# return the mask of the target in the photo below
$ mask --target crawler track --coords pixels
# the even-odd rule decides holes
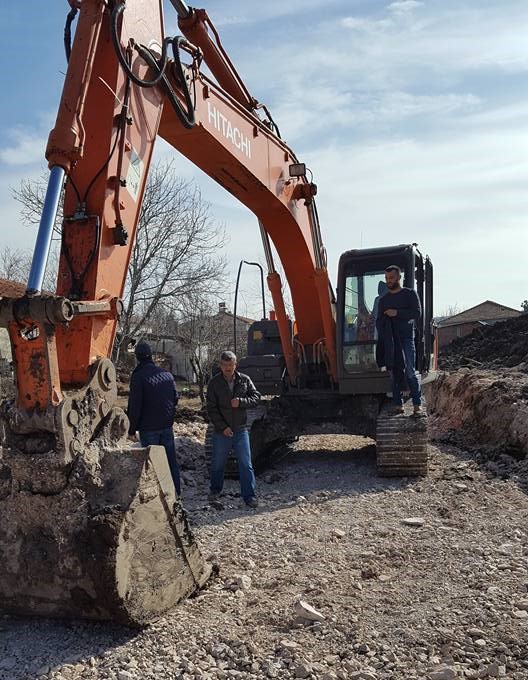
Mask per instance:
[[[404,415],[395,415],[391,413],[393,407],[390,403],[384,405],[381,410],[377,422],[376,434],[377,452],[377,466],[379,475],[388,477],[417,476],[426,475],[428,470],[428,446],[427,417],[424,406],[424,415],[416,418],[412,416],[412,404],[406,403]]]

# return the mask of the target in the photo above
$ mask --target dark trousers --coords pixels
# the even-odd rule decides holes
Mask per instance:
[[[177,494],[181,496],[181,487],[179,467],[177,461],[174,443],[174,435],[172,427],[160,430],[152,431],[139,431],[140,439],[142,446],[146,447],[150,445],[159,445],[164,446],[172,478]]]
[[[213,448],[211,464],[211,482],[210,489],[212,493],[221,493],[224,481],[224,470],[230,452],[232,448],[237,459],[238,463],[241,491],[241,495],[246,503],[256,496],[256,484],[254,472],[252,465],[249,435],[247,429],[243,429],[234,433],[233,437],[228,437],[218,432],[214,432],[213,437]]]
[[[420,380],[415,370],[416,358],[416,354],[414,338],[406,338],[399,340],[400,341],[404,366],[395,367],[392,371],[392,387],[393,401],[395,405],[402,405],[403,401],[402,386],[405,380],[406,380],[410,390],[412,399],[414,405],[421,405],[421,389]]]

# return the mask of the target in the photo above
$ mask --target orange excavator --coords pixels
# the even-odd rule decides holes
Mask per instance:
[[[243,363],[267,394],[283,393],[274,409],[254,420],[256,456],[268,451],[285,433],[268,434],[280,423],[293,422],[284,409],[318,418],[323,410],[331,420],[346,412],[346,418],[374,423],[385,456],[379,469],[398,474],[424,472],[424,426],[401,427],[380,416],[388,386],[388,374],[378,369],[374,362],[376,297],[385,266],[398,263],[405,273],[405,285],[417,288],[424,310],[418,326],[418,371],[427,372],[432,361],[432,265],[413,245],[347,252],[340,261],[337,299],[331,288],[315,202],[316,186],[307,179],[305,167],[281,138],[270,112],[250,94],[229,58],[205,10],[189,8],[182,0],[171,0],[182,36],[165,38],[161,0],[68,0],[70,6],[65,33],[68,67],[57,118],[45,152],[51,172],[25,296],[0,299],[0,324],[9,330],[16,376],[16,400],[2,404],[0,470],[0,608],[2,612],[111,619],[139,626],[155,618],[208,581],[211,570],[199,551],[175,492],[162,448],[132,449],[126,445],[127,417],[117,405],[116,373],[110,357],[120,315],[125,282],[154,145],[158,134],[243,203],[257,216],[268,268],[267,278],[275,314],[250,329],[250,354]],[[64,189],[61,254],[55,295],[42,294],[42,285],[57,209]],[[291,293],[296,322],[288,319],[270,242],[280,258]],[[71,26],[77,16],[76,36],[70,45]],[[204,75],[201,64],[206,64],[213,78]]]

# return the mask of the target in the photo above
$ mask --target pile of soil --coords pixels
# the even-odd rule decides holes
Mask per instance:
[[[482,369],[509,368],[517,368],[528,371],[528,314],[489,326],[485,326],[475,329],[470,335],[455,340],[440,352],[439,364],[441,369],[448,370],[456,370],[462,367],[474,367]]]

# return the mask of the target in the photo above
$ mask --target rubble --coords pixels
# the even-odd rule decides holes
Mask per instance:
[[[297,616],[303,619],[314,621],[324,621],[325,617],[313,607],[311,605],[299,598],[294,604],[294,610]]]
[[[521,371],[528,372],[528,313],[515,318],[489,326],[483,326],[476,329],[469,335],[455,340],[440,351],[439,364],[441,369],[453,371],[463,367],[475,368],[480,370],[518,367]]]
[[[425,524],[425,520],[423,518],[419,517],[410,517],[402,520],[402,524],[413,527],[421,527]]]
[[[204,423],[184,422],[174,428],[188,469],[196,485],[184,486],[182,499],[205,558],[219,565],[220,575],[196,597],[184,602],[153,625],[140,631],[99,623],[0,617],[0,680],[267,680],[294,680],[308,671],[307,680],[430,680],[441,672],[453,680],[467,680],[491,677],[527,680],[528,618],[517,618],[528,613],[528,496],[523,490],[523,470],[513,456],[497,460],[444,443],[432,446],[430,475],[420,480],[376,478],[375,453],[369,440],[342,435],[316,435],[301,438],[290,456],[275,466],[280,479],[269,485],[257,478],[260,507],[255,514],[240,508],[238,481],[227,479],[221,511],[207,504],[208,482],[203,447]],[[292,603],[299,599],[325,619],[298,623]],[[423,528],[404,525],[402,519],[423,519]],[[333,529],[346,530],[346,539],[333,536]]]

